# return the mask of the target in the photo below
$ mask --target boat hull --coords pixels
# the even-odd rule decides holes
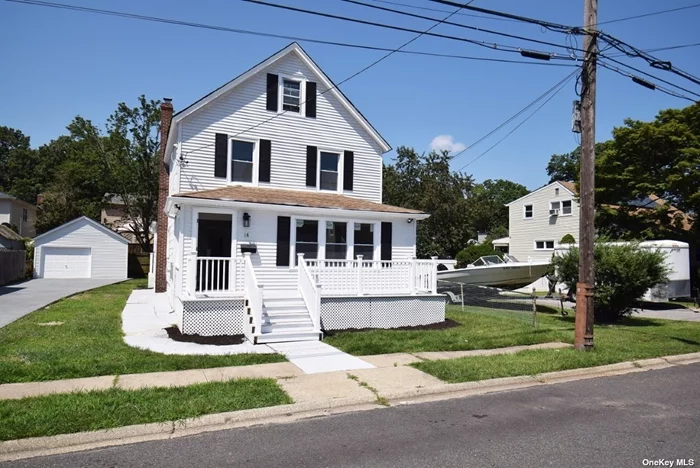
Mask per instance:
[[[437,276],[438,280],[458,283],[491,286],[501,286],[530,284],[545,275],[550,270],[551,264],[548,262],[537,262],[539,263],[505,264],[491,265],[465,268],[459,269],[438,271]]]

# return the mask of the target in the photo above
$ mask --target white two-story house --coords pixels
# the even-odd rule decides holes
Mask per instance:
[[[4,224],[14,230],[23,237],[36,237],[36,232],[35,225],[37,213],[36,206],[26,202],[6,193],[0,192],[0,224]]]
[[[579,205],[577,201],[575,184],[569,182],[555,181],[505,205],[509,207],[509,238],[496,240],[493,245],[502,246],[507,245],[510,254],[523,261],[530,259],[534,261],[549,260],[565,235],[570,234],[577,242],[579,233]]]
[[[160,182],[161,194],[156,247],[156,291],[167,291],[182,333],[206,335],[242,334],[253,343],[320,339],[324,330],[356,328],[386,328],[429,324],[444,320],[444,298],[436,293],[436,261],[415,259],[416,223],[429,215],[418,211],[382,204],[382,155],[391,147],[297,43],[293,43],[174,115],[169,99],[162,104],[163,165]]]

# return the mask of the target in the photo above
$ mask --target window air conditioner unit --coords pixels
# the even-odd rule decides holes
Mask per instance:
[[[552,216],[557,216],[559,213],[559,209],[550,209],[549,213],[551,217]]]

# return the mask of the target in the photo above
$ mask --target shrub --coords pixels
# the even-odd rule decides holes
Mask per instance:
[[[665,254],[659,251],[641,249],[637,243],[614,244],[610,243],[596,243],[594,252],[595,264],[595,293],[594,302],[596,322],[608,323],[617,321],[622,317],[631,313],[632,308],[648,289],[657,284],[667,282],[669,272],[665,264]],[[568,252],[553,257],[553,264],[556,269],[557,280],[574,287],[578,281],[579,248],[572,247]]]
[[[576,243],[575,239],[572,234],[568,233],[564,235],[560,241],[560,244],[574,244]]]
[[[480,244],[473,244],[462,250],[456,255],[456,268],[464,268],[469,264],[475,261],[480,257],[488,255],[497,255],[502,258],[503,257],[503,253],[494,249],[494,248],[490,240]]]

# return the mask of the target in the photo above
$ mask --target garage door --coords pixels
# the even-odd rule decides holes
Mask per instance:
[[[42,247],[43,265],[43,278],[89,278],[91,270],[91,249],[89,248]]]

